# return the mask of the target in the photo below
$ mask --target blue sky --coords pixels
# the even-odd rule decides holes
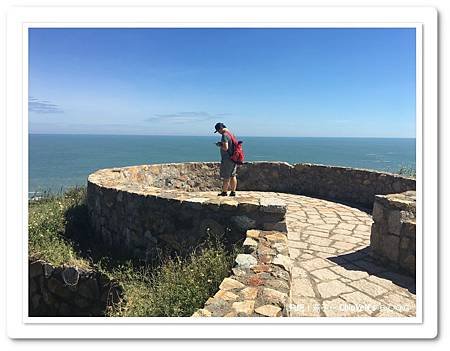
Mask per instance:
[[[400,28],[380,29],[319,29],[56,29],[34,28],[29,34],[29,133],[196,135],[211,135],[215,122],[222,121],[239,136],[378,137],[415,137],[415,29]]]

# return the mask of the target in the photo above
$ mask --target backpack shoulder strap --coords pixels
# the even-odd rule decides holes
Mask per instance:
[[[237,141],[233,134],[232,135],[229,131],[225,131],[225,135],[226,133],[230,138],[235,146],[236,144],[237,146]]]

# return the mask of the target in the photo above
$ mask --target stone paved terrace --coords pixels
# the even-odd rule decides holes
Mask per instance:
[[[415,316],[416,310],[415,279],[392,271],[380,264],[371,257],[369,248],[372,219],[369,214],[359,209],[343,204],[305,196],[270,192],[240,191],[236,199],[238,202],[240,198],[254,198],[270,200],[279,199],[285,202],[287,206],[286,218],[288,255],[290,259],[289,269],[291,276],[287,316],[296,317],[406,317]],[[203,199],[218,197],[214,192],[190,193]],[[196,316],[205,316],[202,311]],[[224,294],[222,290],[219,294],[222,298]],[[254,311],[248,311],[251,316]],[[226,293],[233,295],[230,290]],[[238,285],[237,290],[243,286]]]

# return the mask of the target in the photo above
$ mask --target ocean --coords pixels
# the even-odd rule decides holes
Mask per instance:
[[[29,134],[29,195],[46,191],[57,192],[76,185],[86,185],[88,175],[99,169],[144,164],[177,162],[218,161],[220,157],[219,149],[213,144],[219,140],[219,136],[146,136],[112,135],[59,135]],[[416,140],[400,138],[339,138],[305,137],[238,137],[242,141],[247,161],[283,161],[291,163],[312,163],[370,169],[384,171],[395,171],[402,167],[416,168]]]

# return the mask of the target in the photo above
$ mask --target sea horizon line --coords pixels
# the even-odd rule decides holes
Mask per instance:
[[[239,135],[239,138],[299,138],[319,138],[350,139],[418,139],[415,137],[397,137],[389,136],[385,137],[375,136],[278,136],[260,135],[256,136],[248,135]],[[191,135],[157,134],[102,134],[80,133],[28,133],[28,135],[59,135],[82,136],[139,136],[154,137],[152,136],[161,137],[212,137],[217,136],[213,134],[211,135]]]

